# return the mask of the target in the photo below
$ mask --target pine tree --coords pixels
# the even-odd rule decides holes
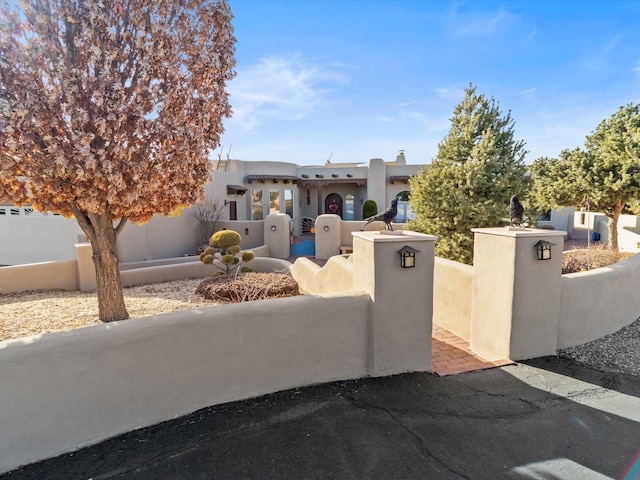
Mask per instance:
[[[443,141],[439,143],[437,157],[411,180],[411,207],[418,217],[409,224],[413,230],[435,235],[439,237],[436,247],[436,255],[465,263],[473,263],[473,228],[504,226],[511,195],[525,196],[528,189],[524,159],[526,152],[524,142],[514,140],[514,122],[509,114],[503,116],[496,101],[478,93],[472,84],[465,91],[465,98],[454,110],[450,131]]]
[[[558,159],[539,158],[532,164],[535,199],[542,205],[553,208],[570,205],[578,206],[587,198],[591,209],[604,213],[608,218],[609,247],[617,251],[619,247],[617,223],[627,204],[633,204],[640,194],[640,104],[631,104],[622,107],[608,119],[602,121],[592,133],[586,137],[585,145],[586,149],[563,150]]]

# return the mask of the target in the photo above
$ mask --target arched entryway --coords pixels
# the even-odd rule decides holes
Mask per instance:
[[[343,199],[339,194],[335,193],[330,193],[325,199],[324,212],[327,214],[336,214],[342,217],[343,215]]]

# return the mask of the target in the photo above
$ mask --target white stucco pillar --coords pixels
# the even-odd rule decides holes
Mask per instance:
[[[383,159],[378,158],[370,159],[367,180],[367,199],[372,200],[376,202],[378,212],[381,212],[387,208],[386,189],[386,166]]]
[[[353,238],[354,290],[367,291],[373,300],[369,344],[371,355],[369,362],[371,376],[380,376],[412,371],[431,371],[432,343],[433,284],[434,250],[436,237],[419,233],[405,231],[401,234],[370,232],[353,232]],[[420,251],[415,254],[415,268],[401,268],[399,252],[405,245]]]
[[[315,225],[316,230],[315,235],[315,259],[327,259],[332,256],[340,254],[341,228],[341,219],[338,215],[332,214],[324,214],[317,217]]]
[[[269,247],[270,256],[274,258],[279,258],[283,259],[288,258],[291,254],[291,234],[290,230],[291,218],[286,214],[269,214],[264,221],[264,244]]]
[[[563,238],[566,232],[536,229],[507,228],[474,229],[474,271],[471,318],[470,345],[472,350],[488,360],[508,359],[517,360],[556,354],[560,307]],[[551,248],[551,259],[537,261],[535,244],[541,240],[555,244]]]
[[[86,291],[95,290],[97,286],[95,268],[92,257],[92,248],[90,243],[75,243],[74,247],[77,265],[79,291]]]

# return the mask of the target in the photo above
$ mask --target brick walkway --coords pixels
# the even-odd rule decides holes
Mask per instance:
[[[440,376],[444,376],[507,365],[515,363],[508,359],[500,360],[492,362],[486,360],[472,352],[469,347],[469,342],[447,330],[439,326],[434,324],[432,338],[432,364],[433,372]]]

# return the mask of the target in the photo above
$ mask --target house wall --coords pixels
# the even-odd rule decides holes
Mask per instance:
[[[575,213],[575,207],[565,207],[559,210],[551,209],[551,218],[547,221],[537,221],[537,227],[540,228],[551,227],[552,229],[557,230],[566,231],[568,238],[571,238],[574,227]]]
[[[33,212],[31,208],[24,207],[0,206],[6,214],[0,215],[0,265],[17,265],[50,261],[75,259],[73,245],[83,233],[75,219],[67,219],[61,216],[48,213]]]

